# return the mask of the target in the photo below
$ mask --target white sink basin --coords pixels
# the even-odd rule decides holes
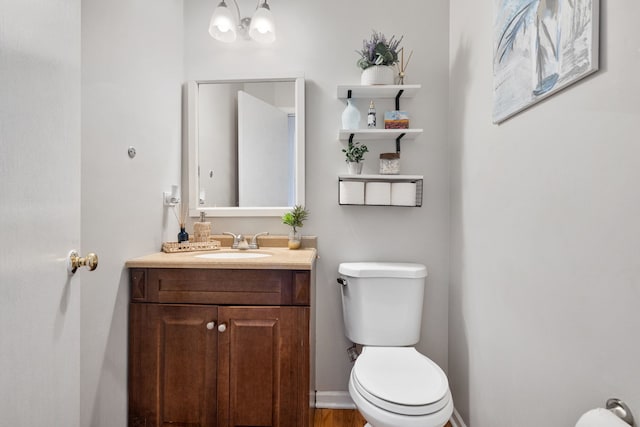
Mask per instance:
[[[271,256],[271,254],[259,252],[217,252],[213,253],[207,253],[194,256],[198,258],[211,259],[241,259],[262,258]]]

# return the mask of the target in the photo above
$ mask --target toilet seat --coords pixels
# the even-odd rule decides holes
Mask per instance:
[[[352,371],[352,384],[355,390],[365,399],[374,405],[389,412],[405,415],[426,415],[440,411],[449,403],[450,397],[448,382],[446,376],[440,367],[428,358],[418,352],[412,347],[364,347],[362,354],[357,359]]]

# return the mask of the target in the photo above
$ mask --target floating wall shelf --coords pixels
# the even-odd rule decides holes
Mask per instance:
[[[338,98],[344,99],[348,98],[349,89],[351,92],[351,98],[396,98],[401,91],[401,97],[405,97],[409,98],[415,96],[415,95],[421,87],[421,85],[337,85],[337,94]]]
[[[422,207],[423,176],[419,175],[338,175],[339,184],[338,199],[340,205]],[[400,98],[413,98],[421,88],[421,85],[338,85],[337,90],[337,97],[341,99],[355,98],[366,99],[395,99],[395,109],[400,111]],[[396,140],[396,151],[400,153],[400,143],[401,139],[414,140],[423,133],[423,129],[367,129],[354,130],[340,129],[337,136],[340,141],[353,141],[354,137],[361,141],[383,141]]]
[[[364,141],[381,140],[394,140],[398,138],[409,140],[413,140],[424,131],[421,129],[364,129],[352,130],[340,129],[338,135],[338,139],[341,141],[348,141],[352,136]]]

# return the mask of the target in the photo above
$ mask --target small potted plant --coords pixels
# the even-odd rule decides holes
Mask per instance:
[[[368,147],[365,145],[358,142],[349,141],[347,148],[341,151],[345,153],[348,173],[354,175],[361,174],[363,165],[361,162],[364,158],[364,154],[368,152]]]
[[[302,227],[304,220],[306,220],[309,214],[305,207],[301,205],[295,205],[292,211],[288,212],[282,216],[282,223],[293,227],[289,235],[288,245],[289,249],[299,249],[301,245],[301,235],[298,229]]]
[[[356,52],[361,56],[356,63],[363,71],[361,77],[361,84],[365,85],[386,84],[393,84],[395,73],[393,66],[399,61],[398,54],[400,50],[399,46],[403,38],[396,39],[394,34],[389,40],[381,33],[374,30],[369,40],[363,40],[363,46],[361,50]]]

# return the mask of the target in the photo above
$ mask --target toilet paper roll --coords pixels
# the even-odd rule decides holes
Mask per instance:
[[[398,183],[392,183],[391,188],[391,204],[397,206],[416,206],[416,183],[404,182],[400,182]]]
[[[366,182],[365,201],[365,205],[391,205],[391,183],[387,182]]]
[[[596,408],[587,412],[581,416],[576,424],[576,427],[629,427],[629,425],[609,410],[602,408]]]
[[[364,205],[364,182],[360,181],[340,181],[339,186],[339,203],[343,205]]]

